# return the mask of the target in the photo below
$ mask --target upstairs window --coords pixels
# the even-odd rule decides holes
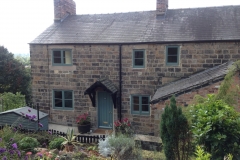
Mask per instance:
[[[166,65],[179,65],[179,46],[167,46],[166,49]]]
[[[63,65],[72,65],[72,55],[71,50],[53,50],[52,53],[52,64],[57,66],[61,65],[65,66]]]
[[[134,50],[133,53],[133,68],[144,68],[145,66],[145,51],[143,50]]]
[[[69,90],[54,90],[53,93],[53,108],[55,109],[72,110],[73,108],[73,91]]]
[[[149,105],[150,97],[145,95],[131,95],[131,112],[132,114],[143,115],[149,115],[150,113],[150,109]]]

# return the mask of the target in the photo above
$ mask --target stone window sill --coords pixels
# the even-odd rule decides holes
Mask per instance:
[[[75,71],[76,70],[76,66],[75,65],[71,66],[54,66],[50,65],[49,68],[50,70],[54,70],[65,71]]]

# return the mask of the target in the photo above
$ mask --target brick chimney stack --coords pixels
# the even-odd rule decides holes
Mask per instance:
[[[56,21],[60,21],[67,17],[69,15],[76,15],[76,5],[74,1],[72,0],[54,0],[54,20]]]
[[[158,16],[159,15],[164,15],[166,12],[168,8],[168,0],[157,0],[156,8]]]

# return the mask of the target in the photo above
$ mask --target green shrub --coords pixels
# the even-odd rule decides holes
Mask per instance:
[[[30,137],[35,138],[36,138],[38,142],[39,142],[42,147],[50,146],[49,145],[49,143],[54,140],[57,136],[53,135],[47,131],[43,131],[35,133],[29,135]]]
[[[21,150],[34,152],[34,148],[38,147],[40,145],[36,138],[28,137],[26,137],[22,139],[19,143],[19,147]]]
[[[174,96],[170,100],[170,106],[166,106],[163,114],[162,115],[160,126],[160,134],[163,144],[164,152],[167,159],[168,160],[172,160],[176,159],[181,160],[185,160],[189,159],[190,149],[190,142],[191,138],[189,130],[189,127],[187,119],[183,113],[182,112],[181,108],[176,106],[176,101]]]
[[[16,131],[17,130],[12,127],[6,125],[1,131],[0,129],[0,138],[2,138],[3,142],[8,142],[11,140],[9,139],[14,139],[14,142],[18,143],[23,137],[24,137],[26,136]]]
[[[208,97],[204,99],[203,103],[199,103],[192,106],[192,112],[191,110],[192,118],[192,132],[197,144],[203,146],[205,151],[209,152],[214,160],[223,159],[225,155],[231,153],[235,158],[240,156],[240,117],[239,112],[235,111],[234,107],[228,105],[221,100],[216,100],[215,95],[208,95]]]
[[[106,156],[111,155],[113,158],[118,159],[141,159],[141,152],[137,149],[139,148],[135,148],[135,145],[134,138],[130,137],[127,135],[122,134],[118,134],[118,136],[112,135],[108,136],[105,140],[106,141],[100,140],[99,143],[99,153],[104,156]]]
[[[6,92],[2,94],[0,94],[0,96],[3,100],[3,111],[9,110],[25,106],[26,105],[25,100],[25,96],[18,92],[15,94],[14,94],[10,92]]]
[[[56,148],[60,150],[62,145],[62,142],[66,141],[65,140],[65,139],[61,137],[58,137],[56,138],[52,141],[49,143],[49,148],[52,149],[56,149]]]
[[[211,156],[211,154],[207,153],[205,153],[203,149],[199,146],[197,146],[195,154],[196,156],[196,160],[210,160]]]

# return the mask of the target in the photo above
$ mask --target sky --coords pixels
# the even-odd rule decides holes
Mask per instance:
[[[11,52],[15,54],[29,54],[29,43],[53,23],[53,19],[54,15],[53,10],[53,0],[0,0],[0,45],[2,45],[6,48]],[[149,10],[156,10],[156,0],[73,0],[76,2],[77,10],[77,14],[100,14],[124,12],[144,11]],[[240,5],[240,0],[175,0],[169,0],[169,9],[184,8],[194,8],[214,6]]]

